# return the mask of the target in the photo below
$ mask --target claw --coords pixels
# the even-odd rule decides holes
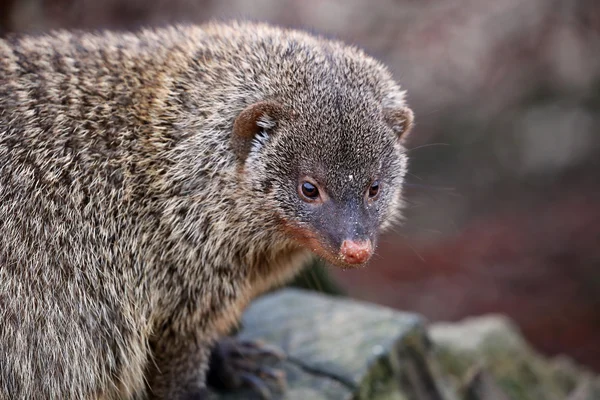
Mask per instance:
[[[240,373],[240,377],[245,385],[247,386],[255,392],[260,395],[261,399],[266,400],[272,399],[271,398],[270,390],[263,380],[252,374],[248,373]]]
[[[246,341],[238,342],[239,346],[235,348],[234,353],[239,356],[251,358],[257,358],[274,359],[277,361],[282,361],[287,358],[286,354],[279,349],[273,346],[268,345],[261,342],[257,342],[255,343]]]
[[[269,379],[275,381],[280,388],[285,388],[286,384],[285,382],[286,378],[286,375],[284,371],[260,365],[253,361],[249,360],[236,360],[234,364],[236,368],[245,371],[254,375],[258,377]]]
[[[262,367],[260,373],[272,379],[276,384],[279,389],[284,390],[287,388],[287,379],[285,371],[271,368],[267,367]]]

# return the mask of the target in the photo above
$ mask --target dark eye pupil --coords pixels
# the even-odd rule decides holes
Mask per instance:
[[[309,198],[316,198],[318,195],[318,190],[315,186],[310,183],[306,182],[305,181],[302,185],[302,194]]]
[[[369,189],[369,195],[370,197],[374,197],[378,194],[379,190],[379,182],[377,181],[375,181],[371,186]]]

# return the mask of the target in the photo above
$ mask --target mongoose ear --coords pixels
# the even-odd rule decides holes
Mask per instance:
[[[281,105],[272,101],[262,101],[249,106],[242,111],[234,121],[232,138],[231,139],[231,145],[234,151],[243,163],[252,149],[253,144],[258,145],[262,145],[268,139],[268,135],[272,132],[281,118],[283,113],[283,109]]]
[[[410,108],[406,107],[399,107],[401,108],[389,109],[385,109],[384,112],[386,121],[391,128],[401,141],[405,140],[412,129],[414,120],[414,113]]]

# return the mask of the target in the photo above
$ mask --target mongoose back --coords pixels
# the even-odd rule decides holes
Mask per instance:
[[[0,40],[0,399],[203,399],[210,349],[236,323],[245,306],[256,295],[293,277],[313,254],[341,268],[364,266],[374,251],[378,233],[399,215],[407,160],[403,143],[413,119],[403,92],[383,65],[359,50],[336,41],[261,24],[233,22],[191,26],[186,25],[128,32],[75,33],[62,31],[39,36],[23,36]]]

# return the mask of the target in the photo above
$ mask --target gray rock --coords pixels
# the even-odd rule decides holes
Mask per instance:
[[[331,297],[295,289],[286,289],[257,299],[245,313],[239,338],[258,340],[281,347],[289,358],[278,367],[286,371],[288,378],[288,390],[279,398],[291,400],[328,399],[351,400],[439,400],[455,398],[444,391],[430,362],[429,352],[430,348],[422,318],[416,315],[346,299]],[[234,395],[221,395],[218,399],[248,399],[248,392]]]
[[[435,346],[434,356],[444,375],[462,395],[465,400],[579,400],[600,400],[600,380],[592,374],[563,357],[554,359],[546,359],[533,350],[522,337],[517,327],[506,317],[499,315],[489,315],[484,317],[469,318],[457,323],[437,323],[430,326],[429,335]]]
[[[239,338],[246,340],[260,340],[279,347],[288,355],[288,359],[275,366],[287,372],[288,388],[284,394],[275,394],[274,399],[297,400],[581,400],[600,400],[600,382],[597,377],[564,358],[548,360],[531,349],[512,322],[503,316],[484,316],[450,324],[438,323],[426,327],[421,316],[339,297],[331,297],[297,289],[285,289],[255,300],[244,315]],[[232,394],[214,394],[214,400],[247,400],[253,398],[248,391]]]

